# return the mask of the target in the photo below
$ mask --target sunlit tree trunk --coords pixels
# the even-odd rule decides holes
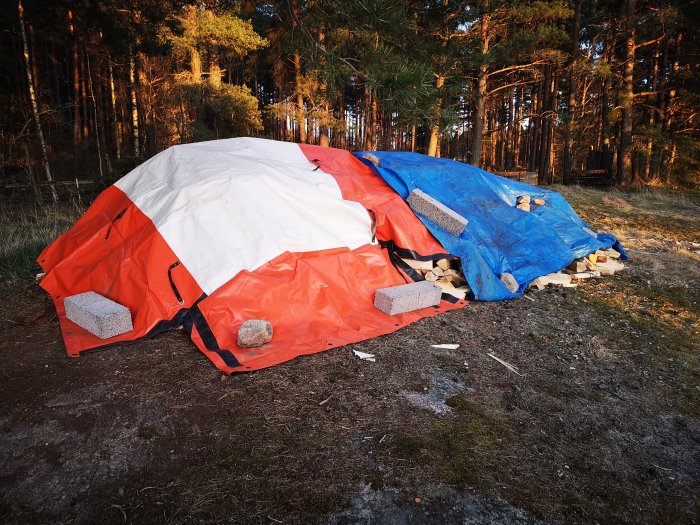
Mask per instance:
[[[571,68],[569,76],[567,112],[565,131],[565,139],[563,155],[563,173],[565,177],[570,175],[572,167],[573,143],[573,130],[575,121],[576,107],[576,72],[579,50],[579,38],[581,11],[581,0],[576,0],[575,5],[575,9],[574,22],[572,31],[571,54],[572,52]]]
[[[489,26],[490,22],[489,5],[489,0],[483,0],[483,11],[480,28],[481,48],[481,58],[482,62],[479,68],[477,80],[477,85],[473,128],[471,164],[480,168],[481,164],[482,139],[487,91],[488,67],[486,60],[486,55],[489,50]]]
[[[430,129],[430,135],[427,153],[430,156],[439,156],[438,152],[440,137],[440,128],[443,98],[442,92],[444,87],[445,77],[442,75],[437,75],[435,84],[436,90],[438,93],[438,98],[435,105],[433,117],[433,122]]]
[[[329,147],[330,145],[329,128],[328,123],[332,117],[328,100],[326,83],[323,81],[320,86],[320,91],[323,98],[322,104],[323,110],[322,120],[320,124],[320,131],[319,144],[324,147]],[[323,25],[321,25],[318,35],[318,42],[319,46],[323,52],[321,54],[321,64],[323,65],[325,58],[325,29]]]
[[[112,63],[111,58],[108,54],[109,79],[110,81],[110,96],[113,124],[113,131],[115,143],[115,149],[116,157],[119,161],[121,157],[121,135],[117,116],[116,103],[116,95]]]
[[[131,100],[131,112],[132,128],[134,152],[135,157],[140,157],[140,144],[139,121],[139,117],[137,103],[136,76],[136,68],[135,59],[132,46],[130,45],[128,50],[129,62],[129,76]]]
[[[23,47],[23,54],[30,98],[33,114],[39,137],[45,174],[48,182],[53,182],[53,178],[51,172],[47,152],[47,148],[41,124],[40,117],[33,80],[30,62],[30,57],[24,23],[24,12],[21,0],[19,0],[18,7],[19,17]],[[53,201],[58,202],[57,194],[54,186],[50,185]]]
[[[631,183],[633,178],[632,167],[632,140],[633,122],[634,72],[635,50],[635,20],[636,0],[625,0],[624,8],[626,29],[625,61],[623,71],[623,89],[621,105],[622,109],[622,117],[620,139],[618,154],[618,169],[617,184]]]
[[[219,59],[219,47],[215,42],[211,42],[208,47],[209,69],[209,76],[208,78],[211,85],[218,89],[221,86],[223,73],[220,66]]]
[[[648,111],[648,119],[647,123],[648,127],[648,135],[646,147],[646,153],[644,165],[644,179],[649,180],[650,178],[654,143],[653,140],[653,130],[655,123],[655,116],[656,108],[651,107]],[[651,81],[650,83],[652,92],[655,92],[658,88],[659,61],[660,57],[660,47],[657,44],[651,69]]]
[[[293,56],[295,76],[296,106],[297,118],[299,130],[299,140],[302,144],[307,142],[307,134],[305,120],[305,110],[302,83],[301,60],[300,55],[298,51],[295,51]]]

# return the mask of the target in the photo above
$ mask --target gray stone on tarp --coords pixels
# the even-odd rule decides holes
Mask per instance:
[[[130,332],[133,328],[130,309],[92,291],[64,298],[64,304],[65,312],[68,319],[92,334],[102,339],[106,339]]]
[[[441,299],[442,291],[440,287],[427,280],[418,282],[378,289],[376,292],[374,304],[376,308],[389,315],[394,315],[424,308],[438,305]]]
[[[456,236],[461,235],[469,221],[456,212],[425,193],[419,189],[414,189],[408,197],[407,202],[413,211],[425,217],[438,225],[445,230]]]
[[[238,347],[258,347],[271,341],[273,334],[273,329],[271,324],[269,321],[262,319],[245,320],[238,332]]]
[[[371,153],[366,153],[364,154],[363,154],[362,158],[367,160],[373,164],[374,166],[379,167],[381,163],[381,160],[375,155]]]
[[[500,276],[500,280],[506,287],[511,293],[515,293],[519,290],[519,285],[513,275],[509,273],[505,272]]]

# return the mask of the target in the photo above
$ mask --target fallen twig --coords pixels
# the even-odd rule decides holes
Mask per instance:
[[[520,373],[519,373],[516,368],[512,365],[501,359],[493,354],[494,353],[489,352],[487,355],[501,364],[513,372],[520,376],[524,375]]]

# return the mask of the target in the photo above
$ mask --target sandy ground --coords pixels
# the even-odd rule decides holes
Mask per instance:
[[[471,303],[466,309],[419,321],[397,333],[293,361],[273,368],[233,377],[221,376],[181,332],[172,332],[144,342],[75,359],[66,359],[58,325],[48,297],[27,279],[7,282],[0,303],[0,512],[0,523],[330,523],[336,524],[469,523],[537,524],[544,523],[698,523],[700,484],[700,386],[698,370],[700,331],[700,215],[697,200],[680,194],[614,194],[566,188],[566,195],[593,227],[620,235],[631,255],[626,271],[570,289],[529,290],[526,298],[502,303]],[[376,363],[361,361],[352,355],[353,348],[377,355]],[[518,368],[519,376],[488,356],[489,351]],[[457,351],[431,348],[434,343],[459,343]]]

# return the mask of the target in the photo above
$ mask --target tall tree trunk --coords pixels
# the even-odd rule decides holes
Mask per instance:
[[[485,113],[485,108],[487,92],[488,66],[486,62],[486,55],[489,50],[489,27],[490,21],[489,4],[489,0],[483,0],[483,10],[480,29],[482,64],[480,65],[477,80],[477,88],[473,128],[471,164],[478,167],[481,166],[482,138]]]
[[[626,46],[625,61],[623,71],[622,117],[619,149],[618,154],[618,168],[617,181],[618,185],[632,182],[633,178],[632,167],[632,139],[633,123],[634,71],[635,49],[635,20],[636,0],[625,0],[624,8],[626,31]]]
[[[575,0],[575,8],[574,23],[572,33],[571,51],[572,57],[570,75],[569,75],[567,115],[565,130],[565,141],[563,155],[563,173],[564,177],[569,177],[572,167],[573,143],[573,129],[575,125],[576,103],[576,69],[578,60],[579,48],[579,37],[582,0]]]
[[[208,46],[209,77],[208,78],[211,85],[216,88],[221,88],[223,73],[220,66],[219,59],[219,48],[216,42],[210,42]]]
[[[295,76],[295,83],[297,114],[297,119],[299,130],[299,140],[302,144],[307,142],[307,136],[305,120],[305,113],[302,82],[301,64],[301,60],[299,52],[295,50],[293,57]]]
[[[84,50],[81,50],[80,55],[80,68],[81,72],[80,77],[82,110],[82,138],[87,141],[89,138],[90,117],[88,109],[87,83],[86,74],[85,55]]]
[[[528,129],[530,135],[529,138],[530,147],[529,152],[529,171],[533,171],[537,170],[538,149],[537,148],[539,141],[539,133],[541,126],[541,119],[539,113],[541,113],[542,87],[543,81],[540,81],[536,90],[533,86],[532,93],[532,104],[530,114],[530,123]]]
[[[115,143],[115,151],[117,160],[121,159],[121,136],[116,108],[116,96],[115,87],[111,57],[108,55],[109,78],[110,82],[110,96],[113,124],[113,131]]]
[[[131,114],[133,139],[134,155],[137,159],[140,155],[140,144],[139,121],[139,117],[137,103],[136,74],[136,68],[135,59],[132,46],[130,44],[128,49],[129,61],[129,76],[131,100]]]
[[[52,176],[48,159],[47,148],[41,124],[38,106],[31,69],[29,52],[24,24],[24,12],[21,0],[18,0],[18,9],[23,47],[23,54],[30,98],[33,114],[39,137],[45,174],[48,182],[53,182]],[[58,199],[55,187],[50,185],[53,202],[57,202]]]
[[[201,82],[202,78],[202,67],[201,56],[198,50],[194,46],[190,50],[190,61],[192,80],[195,84]]]
[[[427,155],[435,157],[437,155],[439,140],[440,142],[440,126],[443,98],[442,92],[444,87],[445,77],[439,73],[436,77],[435,86],[438,93],[438,97],[435,105],[433,119],[430,130],[430,135],[427,153]]]
[[[323,114],[320,124],[320,131],[319,144],[323,147],[330,147],[330,136],[329,123],[332,118],[327,90],[327,85],[324,80],[320,83],[319,90],[323,98],[322,102]],[[320,61],[322,66],[325,64],[325,29],[323,24],[321,24],[318,34],[318,45],[322,51]]]
[[[648,130],[648,135],[646,147],[646,153],[644,163],[644,171],[643,175],[644,179],[648,181],[650,178],[654,143],[653,139],[655,120],[655,116],[656,108],[650,107],[648,110],[648,118],[647,122]],[[652,63],[650,75],[651,76],[650,83],[652,92],[655,92],[658,88],[659,58],[660,60],[660,46],[657,44]]]
[[[103,162],[102,153],[102,148],[100,138],[100,127],[98,121],[98,113],[97,106],[92,79],[92,73],[91,75],[89,55],[86,49],[85,53],[87,73],[88,77],[88,84],[90,97],[92,102],[93,110],[95,137],[97,149],[99,170],[100,178],[104,178]]]
[[[610,137],[611,133],[610,126],[610,107],[609,96],[611,88],[611,75],[606,73],[601,86],[601,147],[606,157],[610,151]],[[612,36],[608,35],[605,39],[605,46],[602,57],[604,63],[609,64],[611,60],[613,45],[611,41]]]
[[[75,34],[75,30],[73,13],[70,9],[68,12],[69,24],[69,29],[72,37],[71,48],[72,59],[73,99],[73,142],[76,147],[81,141],[81,128],[80,101],[79,99],[80,91],[79,58],[77,38]]]

